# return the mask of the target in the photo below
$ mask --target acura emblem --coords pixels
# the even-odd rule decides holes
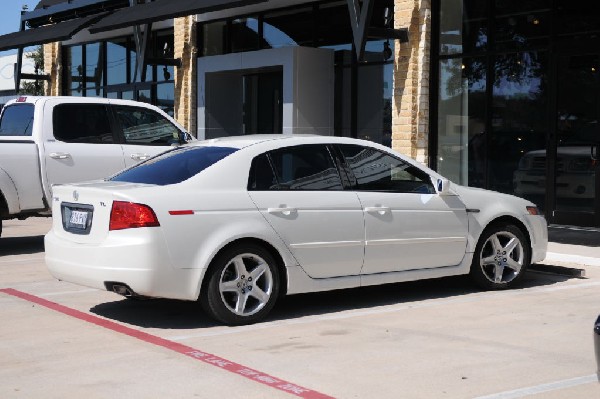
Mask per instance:
[[[73,194],[73,199],[76,201],[80,200],[79,199],[79,193],[76,191],[74,191]]]

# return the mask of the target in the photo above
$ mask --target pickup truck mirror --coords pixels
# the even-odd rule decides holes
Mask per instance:
[[[448,195],[450,192],[450,187],[451,183],[448,179],[442,178],[438,178],[436,181],[436,190],[439,196]]]

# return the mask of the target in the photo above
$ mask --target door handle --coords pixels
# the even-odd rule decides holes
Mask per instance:
[[[383,215],[391,211],[389,207],[381,206],[376,206],[374,207],[365,207],[365,211],[368,213],[378,213],[379,215]]]
[[[140,161],[148,159],[150,156],[147,154],[143,154],[135,153],[130,155],[131,159],[138,161]]]
[[[67,159],[71,157],[72,156],[68,153],[50,153],[49,156],[50,158],[55,159]]]
[[[268,208],[267,211],[270,214],[278,214],[278,213],[282,214],[286,216],[290,216],[292,213],[296,213],[298,211],[294,208],[282,207],[280,208]]]

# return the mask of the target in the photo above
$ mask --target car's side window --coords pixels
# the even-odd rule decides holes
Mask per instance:
[[[4,112],[0,121],[0,136],[31,136],[32,134],[34,111],[34,106],[31,104],[16,104],[5,108]]]
[[[277,185],[272,187],[271,190],[343,190],[342,183],[337,169],[327,146],[323,145],[301,145],[274,150],[270,152],[269,157],[277,179]]]
[[[54,136],[57,140],[69,143],[84,143],[107,144],[114,143],[113,133],[110,125],[107,106],[102,104],[86,104],[69,103],[56,105],[53,111],[53,126]]]
[[[133,107],[119,106],[114,107],[117,120],[120,122],[126,144],[147,145],[167,145],[179,143],[181,131],[168,120],[158,113],[149,109]]]
[[[355,145],[340,145],[339,147],[345,159],[348,166],[353,173],[356,179],[356,189],[363,191],[394,192],[405,193],[419,193],[432,194],[436,192],[428,174],[416,167],[384,152],[372,148]]]
[[[265,153],[254,158],[251,165],[249,177],[248,190],[253,191],[265,191],[277,189],[277,180],[274,173],[267,155]]]

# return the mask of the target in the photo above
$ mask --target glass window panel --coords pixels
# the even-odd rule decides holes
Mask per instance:
[[[107,42],[107,80],[109,85],[118,84],[123,84],[127,83],[127,78],[128,74],[127,69],[127,60],[128,54],[127,39],[115,39]]]
[[[81,96],[84,82],[83,77],[84,77],[83,60],[83,46],[72,46],[66,48],[65,52],[67,75],[67,94],[73,96]]]
[[[351,49],[352,35],[352,29],[350,23],[350,18],[347,4],[320,4],[319,9],[318,24],[317,47],[338,48]]]
[[[486,149],[485,144],[486,90],[486,72],[487,64],[484,58],[465,59],[461,58],[440,61],[440,89],[438,101],[438,171],[451,180],[459,184],[484,187]]]
[[[16,105],[9,106],[5,108],[0,121],[0,136],[31,136],[32,132],[34,115],[34,106],[31,104],[14,104]]]
[[[433,194],[435,190],[428,174],[414,166],[390,155],[372,148],[363,147],[356,145],[339,145],[340,148],[348,165],[352,171],[356,180],[356,186],[357,190],[366,191],[387,192]]]
[[[497,56],[494,65],[495,71],[493,93],[492,131],[489,140],[490,151],[489,156],[489,187],[494,190],[514,194],[531,200],[542,208],[544,201],[545,189],[546,138],[549,122],[547,111],[547,57],[545,53],[527,52]]]
[[[552,5],[553,0],[496,0],[495,7],[496,15],[502,15],[525,12],[535,10],[549,9]],[[480,1],[482,0],[475,0]]]
[[[263,48],[275,48],[300,45],[313,46],[314,40],[314,14],[312,7],[306,7],[299,9],[274,11],[266,14],[264,18],[263,28],[264,42]]]
[[[179,143],[180,137],[180,130],[168,120],[160,114],[148,109],[131,107],[115,107],[116,114],[122,128],[126,144],[164,145]]]
[[[443,0],[441,4],[440,31],[440,50],[441,54],[452,54],[469,53],[486,50],[488,42],[488,24],[486,18],[488,11],[488,1],[474,0],[469,1],[457,0]]]
[[[175,87],[173,83],[168,83],[164,84],[157,84],[157,106],[172,117],[174,116],[174,103]]]
[[[224,54],[226,51],[225,45],[226,41],[226,22],[224,21],[208,23],[202,25],[203,40],[202,47],[202,55],[207,56]]]
[[[279,183],[278,190],[342,190],[343,188],[337,169],[329,152],[326,146],[322,145],[302,145],[276,150],[270,153],[271,160]]]
[[[104,85],[103,78],[103,53],[101,43],[94,43],[85,45],[86,57],[86,88],[99,88]]]
[[[513,15],[496,20],[496,48],[500,50],[519,50],[536,46],[547,45],[550,32],[550,15],[546,12],[531,12],[519,15]]]
[[[267,156],[263,154],[253,159],[249,177],[248,190],[259,191],[277,190],[277,181]]]
[[[245,18],[232,21],[230,34],[231,40],[231,51],[235,53],[236,52],[250,51],[259,49],[258,20],[254,18]]]
[[[114,142],[112,131],[110,127],[107,106],[100,104],[60,104],[54,107],[53,114],[53,124],[54,136],[57,140],[65,142],[79,143],[109,144]]]

